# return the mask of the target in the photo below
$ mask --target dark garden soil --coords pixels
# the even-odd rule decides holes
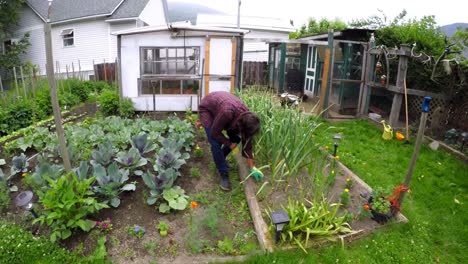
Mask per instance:
[[[218,241],[222,241],[226,237],[232,240],[236,235],[254,234],[253,227],[246,204],[242,209],[237,204],[233,204],[237,200],[231,200],[235,193],[243,195],[243,191],[239,186],[239,180],[237,175],[233,172],[233,181],[235,188],[232,192],[222,192],[218,185],[219,177],[215,171],[208,144],[202,130],[197,130],[194,143],[199,145],[203,150],[203,157],[199,158],[191,157],[181,169],[181,175],[174,184],[181,187],[190,198],[189,201],[198,201],[198,206],[195,210],[189,207],[183,211],[172,211],[168,214],[159,213],[157,206],[147,206],[146,201],[149,191],[140,176],[131,176],[130,181],[136,181],[136,191],[124,192],[120,195],[121,203],[118,208],[103,209],[96,215],[88,217],[94,221],[102,221],[110,218],[113,226],[109,233],[95,229],[88,233],[76,229],[71,237],[60,243],[70,250],[81,250],[86,256],[94,251],[98,238],[104,235],[107,239],[106,246],[108,257],[115,263],[147,263],[152,260],[161,263],[172,263],[176,258],[189,261],[192,257],[236,255],[241,253],[221,251],[218,246]],[[21,217],[24,213],[22,209],[16,208],[13,204],[17,193],[11,193],[12,203],[8,217],[19,223],[32,220]],[[141,239],[129,233],[128,229],[133,229],[135,224],[146,229],[146,233]],[[168,235],[162,238],[157,227],[161,220],[169,225]],[[48,236],[49,230],[45,227],[34,225],[29,227],[34,233]],[[207,210],[211,210],[215,206],[219,211],[213,216],[216,221],[210,226],[207,222]],[[24,190],[20,175],[16,175],[11,181],[18,186],[20,191]],[[191,168],[200,168],[200,177],[191,177]],[[173,114],[165,113],[150,117],[154,119],[161,119]],[[256,245],[256,237],[252,235],[245,240]],[[33,171],[36,161],[32,159],[29,165],[29,172]],[[148,158],[153,162],[155,156],[154,152],[144,156]],[[9,171],[9,164],[2,166],[4,171]],[[192,223],[192,228],[195,232],[190,231],[190,218]],[[35,153],[27,153],[28,158]],[[223,200],[225,204],[218,203]],[[148,163],[148,168],[153,165]]]

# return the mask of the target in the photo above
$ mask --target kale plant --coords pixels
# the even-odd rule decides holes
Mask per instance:
[[[156,144],[153,143],[148,140],[148,134],[144,132],[142,132],[137,135],[132,137],[131,139],[131,143],[134,148],[138,149],[139,153],[142,155],[149,152],[154,150],[155,148],[156,150]]]
[[[76,175],[78,179],[79,180],[81,181],[89,178],[88,175],[89,167],[88,162],[84,161],[81,161],[79,167],[73,169],[73,171]]]
[[[114,161],[106,170],[103,166],[99,164],[93,165],[93,174],[97,181],[98,185],[94,187],[94,192],[105,200],[104,203],[109,204],[113,207],[118,207],[121,203],[119,196],[121,192],[126,191],[135,191],[136,187],[134,183],[125,184],[129,179],[129,171],[126,169],[119,169],[116,163]]]

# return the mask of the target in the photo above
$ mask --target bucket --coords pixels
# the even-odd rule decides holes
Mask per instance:
[[[385,120],[382,120],[381,122],[384,128],[383,135],[382,133],[382,138],[386,140],[391,140],[393,137],[393,130],[389,124],[388,126],[385,122]]]

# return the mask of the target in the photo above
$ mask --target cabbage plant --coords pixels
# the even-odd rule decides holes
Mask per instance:
[[[136,170],[135,169],[143,166],[147,164],[147,159],[143,158],[138,150],[138,149],[132,147],[128,152],[119,152],[116,157],[115,160],[122,165],[130,170],[134,170],[134,174],[140,176],[144,173],[140,170]]]
[[[129,173],[128,169],[119,169],[116,163],[114,162],[106,169],[102,165],[98,164],[93,165],[93,176],[96,178],[97,186],[94,186],[94,192],[105,200],[104,202],[109,204],[113,207],[117,207],[120,205],[121,201],[119,197],[120,193],[124,191],[135,191],[136,187],[135,182],[131,183],[126,183],[129,179]]]

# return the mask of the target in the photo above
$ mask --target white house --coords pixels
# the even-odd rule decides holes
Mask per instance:
[[[121,95],[132,99],[135,109],[139,111],[184,111],[188,109],[197,110],[200,98],[213,91],[233,91],[240,78],[240,49],[243,36],[248,30],[197,26],[189,23],[174,23],[169,25],[157,26],[148,26],[114,33],[118,36],[118,52],[120,60],[121,88]]]
[[[268,45],[265,40],[285,40],[289,39],[289,33],[295,31],[295,28],[287,21],[278,18],[245,16],[240,16],[240,28],[242,29],[249,30],[249,33],[244,36],[243,57],[243,61],[257,61],[268,62]],[[230,28],[237,28],[237,16],[217,14],[198,14],[196,24],[200,26],[210,26]]]
[[[62,73],[76,71],[80,71],[86,76],[93,74],[93,65],[105,62],[115,62],[117,55],[117,37],[111,34],[111,32],[143,26],[151,23],[164,24],[166,20],[164,16],[160,17],[154,16],[153,10],[164,10],[166,0],[54,0],[51,5],[50,12],[50,21],[52,28],[52,42],[55,71]],[[13,39],[21,37],[26,33],[30,33],[30,46],[24,59],[39,67],[41,74],[45,74],[46,57],[45,52],[44,26],[48,16],[48,0],[26,0],[20,11],[18,24],[11,29],[16,33]],[[12,39],[7,39],[1,44],[8,44]]]

